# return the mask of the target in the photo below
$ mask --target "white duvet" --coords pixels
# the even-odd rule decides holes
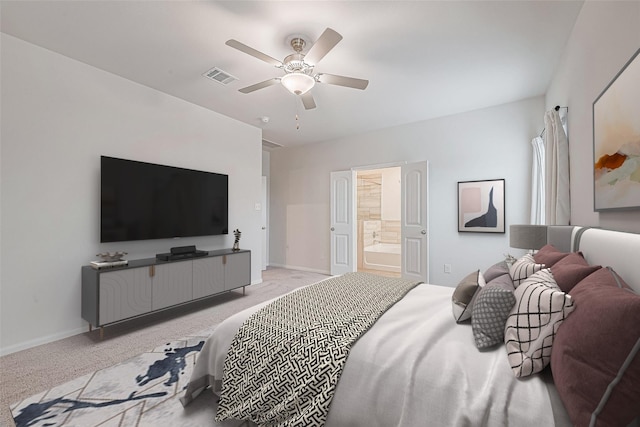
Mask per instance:
[[[353,346],[334,395],[326,423],[327,427],[454,426],[567,426],[571,424],[549,381],[538,375],[522,379],[515,378],[508,363],[504,345],[482,353],[476,349],[470,324],[455,324],[451,309],[451,298],[454,288],[423,284],[416,287],[384,314]],[[191,384],[183,401],[188,402],[199,393],[198,387],[203,384],[211,385],[216,393],[223,375],[224,358],[236,331],[247,317],[267,303],[263,303],[236,314],[220,324],[203,346],[190,380]]]

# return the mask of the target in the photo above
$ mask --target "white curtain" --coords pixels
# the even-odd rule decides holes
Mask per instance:
[[[544,138],[545,160],[545,220],[547,225],[569,225],[570,219],[569,168],[569,158],[568,141],[560,117],[559,112],[554,109],[545,113],[545,129]]]
[[[537,225],[545,225],[545,157],[544,142],[541,136],[536,136],[531,142],[533,151],[532,162],[531,212],[530,217],[530,224]]]

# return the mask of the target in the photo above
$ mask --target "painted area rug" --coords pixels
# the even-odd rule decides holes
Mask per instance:
[[[211,391],[194,402],[194,407],[183,408],[178,399],[182,396],[198,354],[207,336],[193,336],[170,342],[117,365],[94,372],[30,397],[10,407],[17,427],[32,426],[124,427],[129,426],[210,426],[215,425],[234,426],[238,423],[216,424],[214,420],[217,405]]]

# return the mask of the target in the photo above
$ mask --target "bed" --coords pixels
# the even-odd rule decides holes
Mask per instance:
[[[534,264],[542,266],[527,274],[511,294],[518,296],[505,321],[503,342],[478,347],[488,339],[474,319],[482,319],[483,290],[494,289],[496,270],[505,266],[500,262],[483,272],[468,275],[479,283],[462,311],[457,303],[462,283],[455,288],[422,283],[410,286],[397,301],[384,309],[379,317],[351,346],[330,399],[327,413],[311,422],[298,420],[258,421],[262,425],[390,426],[495,426],[638,425],[640,410],[640,298],[640,235],[592,228],[563,226],[548,228],[548,245],[539,255],[557,266],[549,268],[533,259]],[[238,313],[220,324],[206,342],[197,361],[182,402],[186,406],[208,387],[224,400],[225,363],[244,325],[271,302],[266,302]],[[529,311],[533,297],[544,299],[552,291],[551,314],[563,320],[543,327],[552,329],[538,351],[532,346],[513,351],[514,342],[520,346],[524,332],[530,338],[534,327],[523,328],[522,315],[515,307],[524,304]],[[568,291],[535,284],[554,277],[572,282]],[[513,270],[523,259],[506,266],[510,280],[521,273]],[[580,267],[566,260],[580,257]],[[298,354],[286,356],[297,361]],[[560,302],[554,307],[553,297]]]

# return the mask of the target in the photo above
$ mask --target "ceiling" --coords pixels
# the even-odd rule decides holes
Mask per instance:
[[[263,139],[287,147],[330,140],[543,95],[557,66],[583,2],[574,1],[174,1],[0,1],[0,31],[93,66],[263,129]],[[245,95],[239,89],[281,75],[283,71],[224,44],[232,38],[279,60],[293,52],[287,41],[291,35],[304,35],[308,42],[305,52],[328,26],[344,37],[315,67],[315,71],[370,80],[366,91],[319,83],[311,90],[318,108],[306,111],[297,97],[278,84]],[[203,74],[215,66],[239,79],[227,85],[204,78]]]

